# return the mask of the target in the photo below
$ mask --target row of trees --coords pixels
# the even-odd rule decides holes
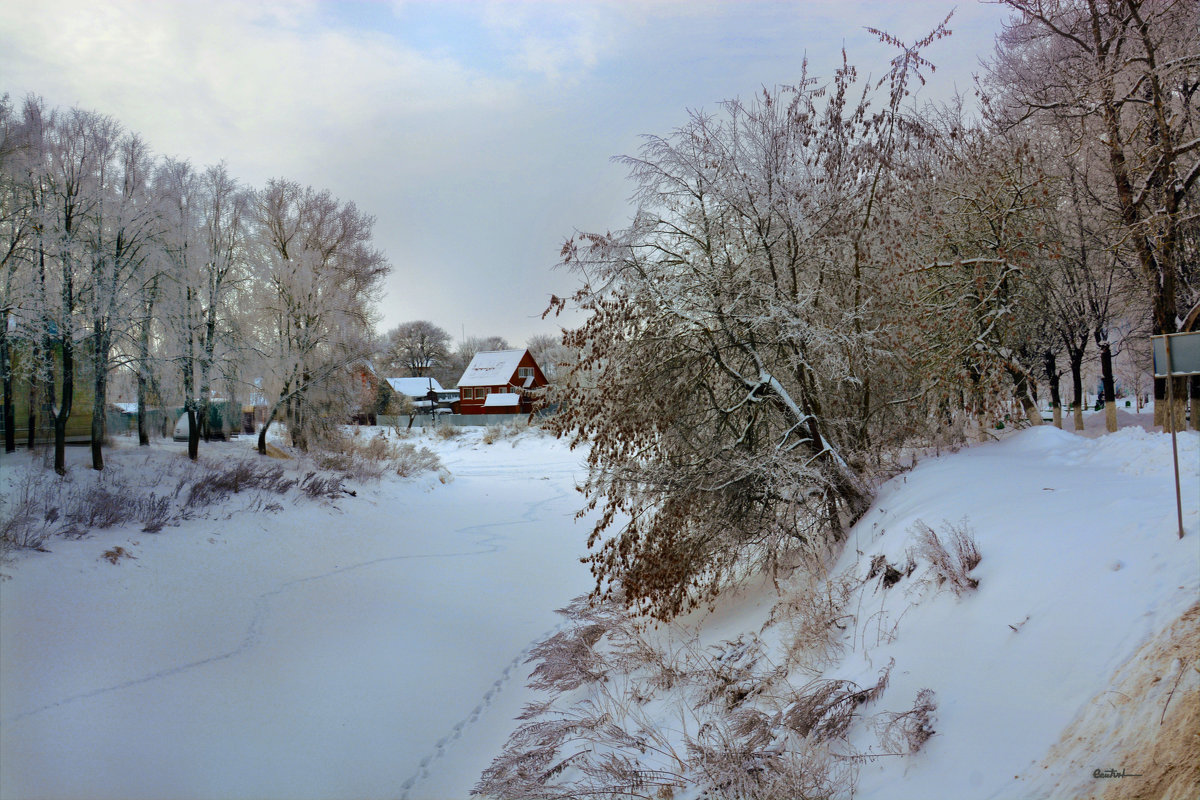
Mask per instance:
[[[576,235],[564,245],[562,259],[583,281],[572,301],[589,315],[586,324],[566,336],[582,357],[558,390],[566,409],[554,421],[560,433],[590,444],[589,506],[603,508],[589,544],[598,596],[620,591],[628,604],[664,619],[705,601],[744,571],[793,557],[799,547],[833,541],[868,508],[877,476],[889,474],[906,448],[960,438],[964,430],[1014,406],[1038,425],[1037,390],[1044,384],[1058,408],[1060,377],[1069,371],[1080,425],[1083,366],[1093,343],[1098,348],[1109,410],[1115,412],[1112,354],[1123,338],[1176,332],[1200,299],[1195,183],[1200,172],[1200,47],[1195,2],[1009,0],[1013,13],[980,86],[981,112],[969,116],[961,103],[915,109],[910,94],[933,68],[920,53],[949,32],[944,23],[912,46],[876,31],[897,53],[882,81],[865,82],[845,63],[826,86],[802,73],[799,83],[691,117],[668,137],[648,137],[640,155],[626,158],[640,208],[631,225],[614,233]]]
[[[218,386],[231,400],[258,395],[270,408],[267,421],[283,413],[295,443],[303,448],[324,415],[313,412],[322,405],[346,400],[353,384],[343,380],[348,365],[371,352],[372,304],[390,265],[372,243],[373,218],[328,193],[279,178],[256,190],[241,185],[222,164],[200,169],[183,160],[155,156],[145,142],[106,115],[80,109],[49,109],[39,97],[29,97],[19,108],[6,94],[0,101],[0,345],[6,452],[15,449],[14,392],[27,386],[29,444],[39,430],[53,429],[55,470],[63,473],[66,422],[73,412],[76,376],[86,376],[92,390],[92,466],[102,470],[105,411],[110,377],[121,367],[135,372],[140,442],[148,443],[147,406],[183,405],[189,420],[189,455],[194,458],[210,417],[208,404]],[[265,452],[265,425],[258,444]]]

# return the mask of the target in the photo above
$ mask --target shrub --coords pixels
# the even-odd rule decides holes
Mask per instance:
[[[320,498],[335,499],[341,494],[346,491],[343,487],[340,480],[333,476],[309,472],[300,483],[300,489],[308,497],[312,499]]]
[[[980,563],[981,559],[975,540],[965,520],[956,525],[947,524],[948,534],[945,543],[930,526],[919,520],[914,524],[917,534],[917,544],[916,555],[928,561],[934,579],[939,586],[948,586],[956,595],[960,596],[976,589],[980,582],[968,574]]]
[[[449,440],[457,438],[462,435],[462,430],[456,426],[448,424],[442,424],[436,426],[431,434],[443,440]]]
[[[442,463],[437,454],[425,447],[421,447],[408,443],[402,443],[396,446],[392,462],[397,475],[401,477],[413,477],[425,472],[442,470]]]
[[[936,732],[933,725],[936,708],[935,696],[932,690],[926,688],[919,691],[913,709],[903,712],[887,712],[876,722],[881,744],[892,753],[901,754],[909,754],[919,752],[924,745]]]
[[[772,612],[773,617],[782,617],[791,634],[787,652],[789,664],[796,664],[815,671],[835,661],[845,649],[846,622],[854,617],[845,610],[857,583],[849,575],[825,581],[809,578],[804,586],[778,605]]]
[[[193,484],[184,503],[184,507],[205,506],[224,500],[228,495],[251,489],[282,494],[297,484],[295,479],[285,477],[283,465],[257,463],[253,461],[238,461],[223,467],[218,467],[206,473]]]
[[[0,552],[15,549],[40,549],[52,532],[52,527],[57,518],[57,510],[40,502],[40,483],[33,474],[26,473],[17,489],[14,499],[7,501],[0,495]]]

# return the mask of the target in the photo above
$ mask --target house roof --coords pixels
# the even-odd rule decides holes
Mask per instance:
[[[476,353],[458,383],[459,387],[507,385],[516,372],[519,364],[528,350],[518,350],[488,351]]]
[[[429,377],[409,377],[407,378],[386,378],[387,382],[395,392],[412,397],[425,397],[432,388],[436,393],[445,391],[436,379]]]
[[[518,406],[520,402],[520,395],[515,393],[490,393],[485,400],[484,407],[505,407]]]

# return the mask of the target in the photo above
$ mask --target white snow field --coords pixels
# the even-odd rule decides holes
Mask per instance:
[[[589,526],[575,522],[580,457],[549,437],[527,435],[485,446],[475,428],[456,441],[421,441],[439,449],[453,481],[386,479],[332,505],[303,501],[278,513],[241,513],[220,521],[191,521],[155,534],[106,529],[79,541],[50,540],[47,553],[28,553],[0,570],[0,797],[6,798],[465,798],[519,714],[527,672],[523,653],[560,623],[553,611],[591,586],[587,568],[578,562]],[[111,565],[100,554],[118,544],[135,556]],[[69,453],[86,470],[83,448]]]
[[[453,482],[385,480],[333,505],[302,503],[275,514],[241,514],[216,522],[189,522],[156,534],[109,530],[78,541],[51,540],[49,554],[26,553],[0,570],[0,737],[0,795],[4,798],[465,798],[534,694],[525,688],[528,648],[561,623],[552,611],[592,586],[581,556],[590,525],[573,521],[580,456],[553,439],[530,435],[485,446],[477,429],[456,440],[423,442],[441,453]],[[1114,674],[1145,644],[1175,621],[1200,594],[1200,435],[1179,435],[1186,538],[1176,537],[1170,437],[1134,425],[1110,435],[1079,435],[1045,426],[923,462],[883,487],[873,508],[855,527],[835,571],[865,571],[876,554],[904,564],[918,519],[939,530],[964,520],[979,544],[978,589],[961,597],[921,583],[921,570],[887,590],[873,582],[856,595],[844,656],[823,674],[870,686],[890,659],[895,662],[880,708],[904,710],[923,687],[937,695],[936,734],[915,755],[862,762],[856,800],[1090,798],[1113,784],[1091,777],[1096,768],[1142,773],[1145,754],[1083,737],[1052,750],[1069,724],[1114,699]],[[776,597],[769,582],[723,598],[714,615],[692,614],[680,625],[702,625],[706,642],[760,632]],[[1195,702],[1194,653],[1152,691],[1145,716],[1157,721],[1173,679],[1181,702]],[[851,743],[867,752],[878,748],[865,721],[851,730]],[[100,554],[118,543],[137,557],[110,564]],[[1110,712],[1103,723],[1115,727],[1134,717]],[[676,800],[697,796],[692,786],[676,793]]]

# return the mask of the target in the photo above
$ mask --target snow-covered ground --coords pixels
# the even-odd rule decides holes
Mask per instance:
[[[516,724],[512,719],[534,694],[525,688],[528,648],[562,623],[552,610],[591,588],[586,567],[578,562],[590,525],[574,521],[580,458],[556,440],[532,435],[485,445],[477,429],[454,441],[422,440],[441,454],[453,481],[385,479],[331,505],[303,501],[281,511],[188,522],[156,534],[110,529],[77,541],[51,540],[48,553],[25,553],[0,572],[0,798],[369,797],[464,798]],[[823,675],[871,686],[890,659],[896,661],[879,708],[904,711],[924,687],[937,696],[936,734],[916,755],[862,761],[856,799],[1082,797],[1099,791],[1093,769],[1144,770],[1120,741],[1101,752],[1091,739],[1059,747],[1049,768],[1040,765],[1069,724],[1096,709],[1122,665],[1196,601],[1200,583],[1200,435],[1179,436],[1186,538],[1176,537],[1170,437],[1133,424],[1117,433],[1080,435],[1044,426],[921,463],[883,488],[874,507],[855,528],[834,573],[864,574],[875,555],[901,566],[912,549],[918,519],[941,531],[964,520],[979,544],[978,589],[960,597],[922,581],[924,566],[888,589],[874,580],[856,592],[843,655]],[[768,582],[724,599],[715,613],[681,621],[703,626],[706,643],[747,633],[781,641],[783,628],[763,631],[766,614],[779,599]],[[1179,663],[1178,697],[1195,696],[1194,654]],[[851,730],[851,743],[865,751],[877,746],[864,723]],[[110,565],[100,554],[118,544],[135,556]]]
[[[331,505],[302,500],[278,513],[238,513],[228,519],[186,522],[157,534],[108,529],[78,541],[50,540],[47,553],[26,553],[0,570],[0,798],[464,798],[505,738],[523,701],[526,649],[560,623],[553,610],[590,587],[586,567],[578,562],[588,526],[573,522],[580,457],[551,438],[528,435],[486,446],[475,428],[456,441],[420,440],[439,451],[452,481],[385,479]],[[100,555],[118,544],[134,556],[111,564]],[[205,444],[208,455],[249,443]],[[85,449],[69,451],[84,470]]]

